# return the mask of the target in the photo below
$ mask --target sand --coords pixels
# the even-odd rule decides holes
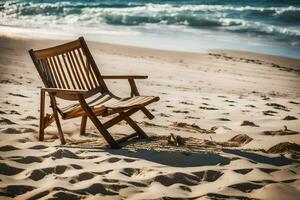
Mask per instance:
[[[141,94],[159,96],[162,100],[148,107],[156,117],[151,122],[141,113],[132,116],[150,137],[143,140],[134,140],[127,142],[121,150],[113,150],[108,148],[100,135],[89,121],[86,136],[79,136],[80,119],[63,121],[62,125],[67,141],[66,145],[60,145],[55,124],[47,128],[44,142],[38,141],[39,89],[42,85],[37,73],[27,52],[30,48],[39,49],[62,43],[65,41],[8,38],[1,36],[0,41],[0,181],[0,199],[182,199],[296,199],[300,194],[300,136],[300,60],[235,51],[213,50],[206,54],[177,52],[148,49],[102,43],[87,42],[103,75],[117,75],[126,74],[149,75],[149,79],[136,81]],[[112,80],[107,82],[109,88],[119,96],[128,96],[130,91],[127,82],[122,80]],[[110,129],[116,137],[133,132],[124,122]],[[171,132],[177,139],[170,141]],[[47,107],[48,112],[52,111]]]

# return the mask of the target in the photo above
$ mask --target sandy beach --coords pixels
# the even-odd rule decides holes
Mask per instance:
[[[160,101],[148,107],[156,117],[150,121],[141,112],[132,116],[149,136],[149,139],[128,141],[121,150],[111,150],[89,120],[86,136],[79,136],[80,119],[62,121],[62,127],[67,141],[67,145],[60,145],[55,124],[46,129],[45,142],[38,141],[39,108],[39,94],[42,83],[28,53],[29,48],[38,49],[54,46],[66,42],[55,40],[35,40],[12,38],[1,36],[0,41],[0,193],[0,199],[168,199],[297,199],[300,195],[300,60],[237,51],[213,50],[204,54],[157,50],[104,43],[88,42],[91,52],[103,75],[148,75],[149,79],[136,81],[142,95],[160,96]],[[106,85],[117,95],[123,97],[129,96],[130,90],[127,80],[109,80]],[[110,130],[116,137],[133,132],[122,122]],[[185,144],[178,146],[169,144],[167,138],[172,133],[185,139]],[[47,106],[47,111],[51,113],[51,108]]]

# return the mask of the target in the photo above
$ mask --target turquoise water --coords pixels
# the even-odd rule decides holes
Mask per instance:
[[[72,35],[85,35],[92,39],[100,41],[110,41],[120,43],[167,49],[194,51],[200,51],[211,48],[223,48],[239,50],[257,51],[263,53],[300,58],[300,0],[294,0],[262,0],[258,1],[248,0],[233,1],[227,0],[220,1],[216,0],[142,0],[68,0],[64,1],[52,0],[9,0],[0,2],[0,21],[1,31],[9,31],[11,26],[26,30],[31,29],[33,34],[39,30],[62,34],[64,32]]]

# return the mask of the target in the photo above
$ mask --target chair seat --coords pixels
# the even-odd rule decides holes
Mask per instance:
[[[113,96],[109,94],[105,94],[103,95],[95,97],[95,96],[85,99],[88,105],[93,111],[96,115],[101,115],[105,116],[124,111],[129,109],[143,107],[151,103],[159,100],[159,97],[151,96],[137,96],[126,98],[118,98]],[[85,112],[79,103],[77,103],[65,107],[59,108],[60,113],[64,119],[66,119],[80,116],[85,115]]]

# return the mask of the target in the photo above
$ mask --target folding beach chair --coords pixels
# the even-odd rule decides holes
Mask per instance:
[[[40,117],[39,140],[44,141],[44,131],[51,123],[55,121],[57,126],[59,137],[62,144],[66,143],[64,137],[59,118],[59,113],[64,120],[74,118],[81,117],[80,135],[84,135],[85,133],[87,118],[89,118],[112,148],[120,148],[120,143],[138,135],[141,139],[147,137],[146,133],[129,117],[138,111],[142,111],[150,120],[155,117],[147,110],[146,106],[159,100],[159,97],[151,96],[141,96],[138,91],[134,79],[146,79],[148,76],[131,76],[127,75],[117,76],[102,76],[93,58],[83,37],[78,38],[80,39],[71,42],[50,48],[35,51],[31,49],[29,53],[40,76],[46,88],[41,88],[40,105]],[[106,79],[128,79],[131,89],[131,97],[127,98],[121,98],[112,94],[107,87],[104,81]],[[107,129],[118,123],[124,119],[136,132],[120,139],[116,140],[110,134]],[[53,114],[45,114],[45,95],[46,91],[49,95]],[[63,107],[57,106],[57,98],[59,98],[70,101],[70,105]],[[113,114],[117,116],[103,123],[96,116],[106,117]]]

